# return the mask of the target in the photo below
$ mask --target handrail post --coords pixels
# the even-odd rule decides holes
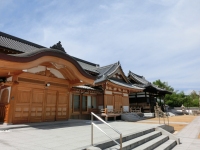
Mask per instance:
[[[91,112],[91,144],[93,147],[93,123],[92,125],[93,121],[93,114]]]
[[[91,113],[91,144],[93,147],[93,128],[94,126],[107,136],[112,140],[118,145],[120,146],[120,150],[122,150],[122,133],[121,133],[115,129],[99,117],[95,114],[92,112]],[[97,118],[98,120],[102,122],[108,126],[112,129],[119,134],[120,134],[120,143],[119,143],[111,137],[108,135],[101,129],[93,122],[93,116]]]
[[[120,150],[122,150],[122,134],[120,134]]]

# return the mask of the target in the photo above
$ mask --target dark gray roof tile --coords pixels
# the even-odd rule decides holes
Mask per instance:
[[[122,82],[118,80],[108,79],[109,81],[115,84],[119,85],[130,88],[138,90],[142,90],[140,91],[144,90],[144,88],[135,86],[135,85],[123,82]]]
[[[96,70],[97,68],[98,67],[85,63],[86,62],[77,61],[81,66],[83,69],[96,73],[100,73]]]
[[[80,65],[82,68],[88,71],[90,71],[94,73],[99,74],[99,71],[98,73],[97,69],[99,66],[99,64],[97,64],[83,60],[79,58],[74,57],[72,56]]]
[[[144,85],[151,83],[142,76],[140,76],[130,71],[129,72],[128,77],[134,80],[136,82],[140,84],[146,84]],[[133,78],[131,78],[131,77],[132,77]]]
[[[6,47],[4,48],[10,49],[21,52],[28,52],[41,48],[45,48],[44,46],[38,45],[34,43],[32,43],[28,41],[18,38],[2,32],[0,32],[0,46],[2,47]]]

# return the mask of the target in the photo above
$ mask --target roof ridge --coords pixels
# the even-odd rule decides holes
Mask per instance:
[[[47,48],[45,47],[32,42],[19,38],[6,33],[0,31],[0,36],[10,39],[16,41],[23,43],[28,45],[33,46],[37,48]]]
[[[112,74],[119,68],[120,64],[118,64],[118,66],[114,69],[116,70],[114,70],[110,73],[107,75],[110,76]],[[110,69],[109,68],[109,70],[110,70]]]
[[[102,69],[108,67],[109,66],[111,66],[118,63],[114,63],[112,64],[100,67],[97,69]]]
[[[112,66],[102,74],[104,75],[112,69],[114,65],[118,64],[117,63],[115,63],[109,66]],[[107,76],[109,76],[108,74]]]
[[[145,79],[145,77],[134,73],[130,71],[129,70],[129,74],[132,74],[138,77]]]

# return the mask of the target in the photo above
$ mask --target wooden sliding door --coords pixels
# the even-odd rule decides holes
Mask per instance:
[[[31,112],[30,113],[30,122],[42,122],[43,120],[44,104],[45,94],[44,90],[38,89],[33,89],[32,99],[30,107]]]
[[[58,95],[57,106],[57,113],[56,120],[64,120],[68,119],[68,111],[69,113],[68,109],[69,110],[68,106],[69,107],[68,101],[69,101],[68,95],[65,93],[61,93],[60,91]]]
[[[69,116],[68,111],[69,113],[69,96],[67,92],[56,90],[42,89],[23,87],[18,87],[17,90],[17,96],[15,100],[15,105],[13,115],[13,123],[20,123],[37,122],[50,121],[63,120],[67,120]]]
[[[46,93],[45,103],[44,110],[44,121],[55,121],[56,119],[56,107],[57,95],[57,91],[51,90],[47,90]]]
[[[29,122],[29,118],[30,106],[31,97],[32,93],[31,92],[31,88],[23,87],[18,87],[17,94],[15,101],[15,106],[13,116],[13,123],[25,123]]]

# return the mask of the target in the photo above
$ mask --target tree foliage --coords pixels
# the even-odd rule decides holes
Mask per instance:
[[[165,103],[170,106],[173,107],[179,107],[183,104],[186,107],[199,107],[199,95],[194,91],[193,91],[188,95],[186,95],[183,91],[179,92],[180,91],[175,91],[173,87],[169,86],[167,82],[162,82],[160,79],[155,81],[154,80],[153,84],[158,86],[159,87],[167,90],[172,92],[172,94],[166,94],[165,97]]]
[[[159,86],[157,87],[162,88],[169,91],[173,92],[174,90],[174,88],[170,87],[172,86],[169,86],[167,82],[161,82],[160,78],[159,80],[154,81],[153,84]]]

